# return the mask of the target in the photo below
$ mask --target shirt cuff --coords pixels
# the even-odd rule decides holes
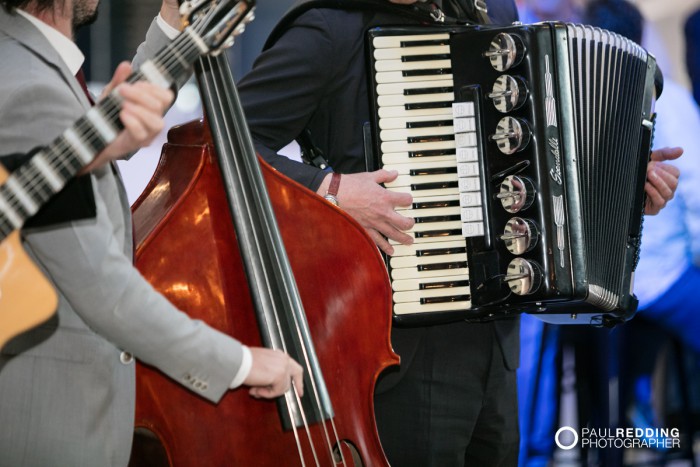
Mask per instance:
[[[242,360],[241,365],[232,382],[229,389],[233,389],[243,384],[243,382],[249,374],[252,367],[252,354],[250,350],[247,346],[242,346]]]
[[[175,39],[179,35],[180,31],[172,26],[166,22],[159,13],[156,18],[156,22],[166,36],[171,40]]]

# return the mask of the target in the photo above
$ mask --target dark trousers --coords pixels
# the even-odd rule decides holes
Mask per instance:
[[[386,454],[392,466],[440,467],[463,466],[485,467],[492,466],[517,466],[519,437],[516,380],[515,371],[506,369],[492,324],[456,323],[426,328],[395,329],[393,339],[403,364],[401,372],[386,375],[375,396],[375,410],[380,437]],[[404,342],[416,340],[410,351],[402,353],[402,345],[396,345],[399,340]]]

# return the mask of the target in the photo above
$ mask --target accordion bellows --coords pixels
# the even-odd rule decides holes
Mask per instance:
[[[415,218],[414,246],[395,245],[396,254],[387,260],[394,293],[394,320],[404,324],[504,318],[527,311],[548,322],[579,324],[612,325],[630,318],[636,310],[636,299],[632,293],[633,276],[638,258],[645,197],[644,187],[653,131],[653,102],[661,87],[655,59],[640,46],[616,34],[589,26],[559,23],[539,23],[535,25],[377,28],[368,32],[373,113],[373,146],[368,158],[369,167],[399,170],[399,177],[387,189],[412,193],[415,202],[402,213]]]

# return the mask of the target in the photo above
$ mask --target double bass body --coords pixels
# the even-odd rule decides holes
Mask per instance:
[[[338,449],[342,449],[346,465],[387,465],[376,432],[373,409],[373,391],[376,378],[386,367],[398,363],[389,341],[391,294],[385,266],[374,244],[362,228],[344,213],[263,163],[262,169],[281,234],[298,287],[318,359],[333,409],[332,423],[310,423],[309,429],[285,430],[275,402],[252,399],[244,388],[228,392],[217,405],[198,397],[152,368],[139,364],[137,371],[136,429],[154,434],[170,466],[232,465],[253,466],[276,465],[304,465],[335,465],[338,461]],[[197,121],[171,130],[155,175],[133,208],[134,216],[137,266],[152,285],[182,310],[249,345],[262,346],[260,324],[256,317],[248,282],[214,150],[213,136],[207,124]],[[145,458],[137,435],[132,465],[153,465],[155,460]]]

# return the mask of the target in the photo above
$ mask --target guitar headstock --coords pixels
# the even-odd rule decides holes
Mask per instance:
[[[232,45],[235,37],[243,32],[246,24],[254,19],[255,0],[187,0],[181,4],[180,11],[185,23],[185,30],[189,29],[189,33],[194,33],[209,50],[210,54],[215,54]]]

